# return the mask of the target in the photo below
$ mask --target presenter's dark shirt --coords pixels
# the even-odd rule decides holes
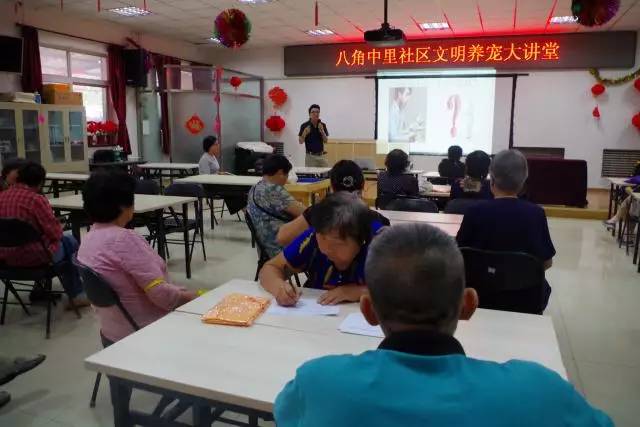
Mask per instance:
[[[309,134],[305,137],[305,147],[307,153],[318,154],[323,154],[324,150],[323,137],[319,130],[318,126],[314,126],[310,120],[303,123],[300,128],[299,135],[301,137],[304,131],[307,126],[311,126],[311,130]],[[319,124],[323,126],[325,134],[328,138],[329,135],[326,124],[320,120]]]

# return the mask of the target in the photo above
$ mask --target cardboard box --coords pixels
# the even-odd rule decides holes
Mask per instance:
[[[62,93],[67,93],[71,92],[71,85],[69,84],[55,83],[51,83],[49,84],[44,84],[43,86],[42,95],[55,92]]]
[[[43,96],[44,103],[48,104],[65,105],[73,105],[82,106],[83,102],[82,93],[72,92],[64,93],[56,92],[52,92]]]

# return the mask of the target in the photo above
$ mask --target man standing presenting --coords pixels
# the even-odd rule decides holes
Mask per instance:
[[[309,107],[309,120],[301,125],[299,133],[299,144],[305,144],[306,151],[305,164],[308,167],[329,167],[324,150],[324,144],[327,142],[329,134],[325,123],[321,122],[319,117],[320,111],[320,105],[314,104]]]

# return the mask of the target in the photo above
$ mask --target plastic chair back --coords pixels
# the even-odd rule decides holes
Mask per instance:
[[[387,203],[384,209],[389,210],[412,212],[437,213],[439,212],[438,206],[432,201],[424,199],[406,198],[398,198]]]
[[[89,267],[81,263],[74,254],[72,261],[74,265],[78,269],[81,281],[88,298],[94,306],[102,308],[117,306],[133,328],[138,331],[140,328],[122,304],[117,294],[106,280],[99,274]]]
[[[487,251],[463,246],[461,250],[465,264],[466,286],[475,289],[479,296],[479,304],[481,308],[537,314],[541,314],[544,309],[545,303],[544,293],[546,286],[543,263],[537,258],[529,254],[520,252],[505,252]]]

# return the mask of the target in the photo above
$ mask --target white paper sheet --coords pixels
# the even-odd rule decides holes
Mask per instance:
[[[371,326],[365,319],[361,313],[353,313],[348,315],[340,325],[339,330],[344,333],[354,334],[375,337],[384,338],[384,334],[380,326]]]
[[[316,299],[312,298],[301,298],[295,306],[291,307],[285,307],[277,305],[275,301],[271,304],[266,313],[273,315],[309,316],[334,316],[339,314],[339,306],[324,306],[318,303]]]

